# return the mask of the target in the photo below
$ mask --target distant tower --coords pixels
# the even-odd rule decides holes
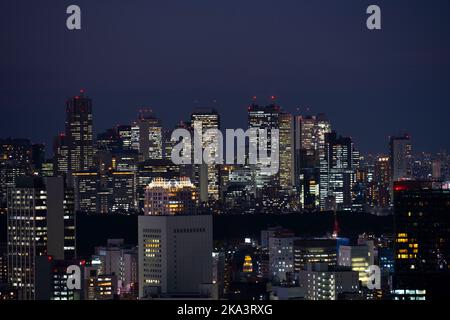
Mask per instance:
[[[279,151],[280,171],[279,182],[281,187],[287,189],[292,188],[294,184],[294,168],[295,170],[294,161],[294,120],[292,115],[288,113],[279,113],[279,133],[280,147]]]
[[[405,135],[397,137],[390,137],[390,156],[391,166],[392,180],[395,181],[411,178],[411,170],[409,161],[411,157],[411,144],[409,135],[405,134]]]
[[[67,101],[66,108],[66,122],[65,135],[67,139],[69,156],[68,169],[69,173],[80,171],[89,170],[93,165],[94,148],[93,147],[93,130],[92,107],[92,102],[90,98],[85,97],[84,89],[80,90],[80,95],[71,98]]]
[[[154,115],[152,110],[148,109],[140,110],[139,116],[131,132],[131,145],[141,153],[142,159],[144,161],[148,159],[163,159],[163,142],[161,121]]]
[[[250,129],[262,129],[267,130],[267,141],[263,141],[263,137],[256,138],[256,141],[251,140],[250,143],[254,144],[261,143],[267,146],[267,155],[270,155],[277,146],[280,151],[279,146],[272,145],[272,136],[271,134],[273,129],[279,129],[280,122],[279,118],[280,114],[280,107],[274,103],[271,104],[267,106],[262,106],[252,103],[248,108],[248,125]],[[258,162],[254,166],[256,190],[258,196],[261,195],[263,190],[269,187],[276,187],[279,183],[279,174],[270,174],[262,170],[265,164],[261,163],[258,158]],[[252,156],[249,151],[249,158],[252,158]],[[279,140],[275,142],[279,144]],[[274,98],[271,100],[274,102]]]
[[[220,182],[219,171],[219,165],[215,164],[203,164],[197,166],[198,172],[198,177],[200,193],[200,201],[214,200],[218,200],[220,192],[219,188]],[[202,140],[203,144],[203,148],[211,144],[219,138],[219,137],[214,136],[214,133],[205,134],[207,130],[212,129],[220,130],[220,116],[215,109],[207,108],[198,108],[191,114],[191,125],[194,130],[201,125],[202,131],[200,134],[206,135]],[[218,143],[215,148],[210,148],[210,156],[213,157],[220,152]]]

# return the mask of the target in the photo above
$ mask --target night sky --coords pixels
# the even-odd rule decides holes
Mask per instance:
[[[36,1],[2,0],[0,4],[0,137],[27,137],[36,142],[51,143],[53,136],[64,130],[65,100],[83,87],[94,102],[94,131],[99,132],[120,123],[131,123],[140,107],[150,107],[162,118],[164,126],[171,127],[180,120],[187,119],[194,107],[215,106],[222,114],[224,128],[246,127],[247,107],[252,96],[257,96],[260,104],[269,103],[269,95],[277,95],[279,104],[286,110],[294,113],[298,107],[303,114],[308,106],[311,113],[326,112],[338,133],[351,136],[358,148],[365,152],[387,152],[388,135],[408,132],[412,135],[414,151],[436,151],[442,148],[450,149],[450,1],[374,0],[271,0],[70,0],[42,0]],[[71,4],[80,5],[82,12],[82,31],[69,31],[66,27],[66,7]],[[382,9],[382,31],[369,31],[366,27],[366,7],[377,3]]]

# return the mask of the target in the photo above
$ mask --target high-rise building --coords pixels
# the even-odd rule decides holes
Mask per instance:
[[[450,284],[450,190],[445,183],[426,181],[402,181],[394,183],[394,225],[396,237],[394,247],[395,268],[394,283],[394,297],[398,299],[410,299],[414,300],[421,299],[445,299],[448,295],[448,288]]]
[[[73,188],[69,187],[63,177],[49,177],[44,179],[46,187],[47,199],[46,203],[47,207],[47,254],[58,260],[72,260],[76,258],[76,218]]]
[[[209,156],[212,158],[219,154],[219,143],[217,143],[219,138],[216,133],[207,130],[211,129],[220,130],[220,116],[216,110],[211,108],[197,108],[191,115],[191,122],[192,130],[199,130],[201,127],[201,132],[197,132],[198,135],[202,135],[202,155],[205,148],[209,145]],[[199,187],[200,200],[203,202],[210,200],[219,200],[220,190],[220,179],[219,174],[220,172],[218,164],[207,164],[202,161],[202,164],[196,166],[194,183]]]
[[[396,181],[411,178],[411,144],[409,135],[405,134],[406,135],[395,137],[390,137],[390,161],[391,167],[392,181]]]
[[[86,96],[84,91],[82,88],[79,95],[71,98],[67,101],[66,110],[66,117],[65,134],[67,139],[69,155],[68,169],[69,173],[93,169],[94,161],[93,130],[92,107],[92,100]]]
[[[267,130],[267,136],[261,135],[250,139],[249,144],[266,146],[268,156],[270,156],[272,150],[279,150],[279,141],[273,141],[272,140],[272,130],[279,130],[280,122],[279,116],[281,111],[279,106],[274,103],[267,106],[261,106],[254,103],[248,107],[248,123],[249,129],[258,129]],[[279,183],[279,173],[273,174],[267,170],[263,170],[267,163],[263,163],[259,157],[254,157],[258,159],[257,163],[251,166],[255,173],[255,178],[256,196],[261,196],[264,189],[274,187],[278,187]],[[249,159],[256,155],[252,155],[250,149],[249,154]],[[272,141],[273,142],[277,145],[272,145]]]
[[[70,146],[67,138],[65,134],[61,133],[59,136],[55,137],[53,145],[53,163],[54,175],[59,176],[64,176],[68,174],[69,170],[69,148]]]
[[[140,153],[143,161],[149,159],[163,159],[163,151],[162,128],[161,122],[153,113],[152,109],[144,109],[140,111],[139,116],[131,130],[130,136],[132,148],[136,148],[136,141],[138,146],[138,150]]]
[[[389,157],[381,156],[377,158],[375,165],[374,178],[375,186],[374,205],[381,207],[388,207],[391,203],[390,199],[391,195],[391,165]]]
[[[185,177],[183,178],[167,180],[162,178],[156,178],[146,187],[145,196],[145,203],[144,210],[146,215],[165,215],[188,214],[195,214],[198,200],[197,188],[192,184],[189,178]]]
[[[66,188],[63,177],[51,177],[44,179],[40,177],[19,177],[14,187],[8,189],[7,243],[8,255],[8,280],[18,291],[18,299],[27,300],[36,298],[36,283],[35,270],[37,257],[50,255],[58,259],[74,259],[76,255],[76,228],[73,206],[73,195],[70,189]]]
[[[74,182],[74,193],[75,209],[77,212],[81,212],[96,213],[99,207],[99,202],[100,198],[98,194],[99,187],[100,181],[100,174],[96,171],[84,171],[80,172],[73,172]]]
[[[130,125],[120,125],[118,126],[117,127],[117,132],[120,142],[121,140],[121,145],[122,149],[127,150],[132,149],[132,126]]]
[[[132,171],[109,171],[107,177],[107,187],[111,195],[111,202],[108,208],[108,211],[113,212],[119,212],[117,211],[126,212],[137,208],[136,177],[136,173]]]
[[[8,251],[8,279],[12,286],[18,290],[18,298],[21,300],[33,300],[35,297],[35,262],[36,256],[47,255],[47,192],[42,178],[26,177],[19,177],[16,182],[15,187],[8,189],[8,204],[7,227]]]
[[[294,120],[292,115],[288,113],[279,113],[279,148],[280,146],[279,155],[279,183],[280,187],[286,189],[290,189],[294,186],[295,180],[294,152]]]
[[[299,192],[302,207],[306,209],[314,209],[319,207],[319,185],[320,173],[326,176],[327,168],[327,164],[325,160],[325,146],[325,134],[331,132],[331,125],[323,113],[316,116],[309,115],[305,116],[300,115],[295,117],[295,136],[294,140],[295,144],[295,183]]]
[[[201,284],[212,284],[212,215],[176,215],[154,216],[138,216],[139,266],[139,297],[143,298],[155,295],[198,295],[201,291]]]
[[[16,178],[23,175],[28,175],[32,173],[32,147],[31,142],[27,139],[13,139],[10,138],[6,139],[0,139],[0,214],[6,212],[7,204],[7,189],[10,187],[14,187]]]
[[[320,176],[320,206],[321,210],[331,209],[326,207],[326,203],[331,199],[335,204],[335,208],[340,210],[351,209],[352,201],[352,184],[354,172],[353,167],[353,161],[352,157],[353,153],[353,144],[350,137],[338,137],[335,132],[325,134],[325,142],[326,146],[324,159],[321,163]]]

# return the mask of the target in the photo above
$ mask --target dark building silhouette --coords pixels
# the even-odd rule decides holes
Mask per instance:
[[[396,240],[395,245],[395,266],[394,288],[395,298],[402,299],[443,299],[448,298],[448,289],[450,282],[450,190],[444,188],[444,184],[433,182],[403,181],[394,183],[394,197],[395,215],[394,220]]]

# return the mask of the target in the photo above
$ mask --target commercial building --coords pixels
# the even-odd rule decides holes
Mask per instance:
[[[162,215],[152,216],[148,215],[138,217],[139,265],[139,298],[163,295],[199,295],[201,291],[201,284],[212,284],[212,215]]]

